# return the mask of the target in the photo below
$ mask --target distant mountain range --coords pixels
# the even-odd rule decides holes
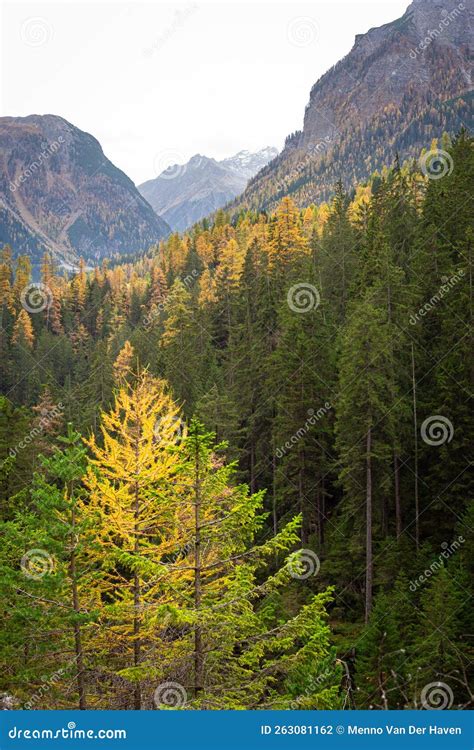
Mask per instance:
[[[355,37],[355,44],[347,56],[320,78],[312,88],[304,116],[303,130],[290,135],[281,154],[253,178],[244,192],[233,204],[233,208],[273,209],[284,195],[290,194],[300,206],[329,199],[339,178],[348,189],[369,177],[372,172],[392,163],[397,152],[401,159],[419,156],[421,149],[445,131],[455,134],[464,126],[472,130],[472,61],[474,0],[459,2],[440,0],[414,0],[400,19]]]
[[[255,153],[241,151],[233,156],[220,161],[198,154],[193,156],[185,165],[172,165],[157,177],[138,186],[139,191],[155,210],[170,226],[175,231],[183,231],[201,219],[209,215],[233,199],[243,191],[248,181],[262,168],[278,155],[277,148],[267,147]]]
[[[31,115],[27,117],[0,117],[0,243],[9,243],[16,254],[27,253],[35,264],[46,250],[65,266],[76,264],[79,256],[94,263],[104,257],[144,250],[170,233],[170,228],[154,211],[138,191],[132,181],[106,158],[98,141],[91,135],[80,130],[62,118],[54,115]]]

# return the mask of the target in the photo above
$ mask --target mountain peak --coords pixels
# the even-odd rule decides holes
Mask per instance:
[[[474,0],[450,0],[413,0],[401,18],[357,35],[351,51],[313,84],[305,111],[303,129],[287,137],[283,152],[263,171],[252,180],[236,207],[273,210],[280,196],[289,193],[301,205],[328,199],[332,195],[335,183],[341,178],[348,189],[368,178],[372,172],[390,163],[397,152],[401,159],[416,157],[434,136],[441,137],[443,129],[454,133],[471,121],[469,96],[472,89],[472,67],[471,58]]]
[[[132,181],[105,156],[97,139],[76,127],[60,116],[35,114],[24,117],[0,117],[0,242],[9,243],[16,253],[28,253],[36,263],[45,251],[49,251],[64,264],[76,264],[79,257],[92,260],[125,252],[129,253],[147,248],[169,233],[169,227],[154,212],[137,190]]]
[[[276,148],[267,146],[254,153],[252,153],[247,150],[241,150],[234,155],[223,160],[219,163],[227,168],[232,170],[244,176],[247,180],[252,177],[271,160],[277,156],[278,152]]]
[[[248,181],[279,152],[273,147],[266,147],[255,153],[245,150],[241,150],[232,156],[220,161],[200,154],[195,154],[186,164],[169,168],[156,178],[148,181],[139,186],[140,192],[150,203],[157,213],[165,219],[175,231],[182,231],[226,204],[243,191]]]

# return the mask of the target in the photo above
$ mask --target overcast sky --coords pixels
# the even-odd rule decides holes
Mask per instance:
[[[243,149],[256,150],[267,145],[282,147],[285,136],[301,127],[311,85],[352,48],[354,35],[402,16],[409,0],[298,2],[230,2],[210,3],[197,0],[182,3],[142,2],[80,2],[69,0],[52,3],[40,1],[2,3],[1,110],[3,115],[58,114],[99,139],[106,155],[137,183],[155,176],[171,163],[183,163],[197,152],[220,159]]]

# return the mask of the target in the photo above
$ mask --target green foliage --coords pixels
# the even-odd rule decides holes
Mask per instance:
[[[468,459],[473,433],[472,384],[472,140],[464,131],[452,142],[442,140],[454,167],[441,179],[428,179],[411,162],[386,168],[386,147],[370,162],[381,169],[350,198],[339,183],[331,205],[311,203],[305,174],[296,175],[295,196],[308,207],[300,211],[281,185],[281,204],[271,216],[243,210],[231,220],[223,210],[182,237],[175,234],[138,260],[65,277],[56,274],[48,257],[42,264],[54,297],[49,311],[28,316],[18,297],[30,271],[23,258],[14,270],[7,249],[0,267],[2,302],[2,397],[0,401],[0,508],[3,544],[0,553],[3,630],[0,637],[1,686],[24,705],[35,691],[37,707],[70,707],[85,699],[92,708],[153,708],[153,690],[166,680],[180,683],[192,708],[386,708],[423,707],[423,688],[432,682],[445,682],[453,693],[452,708],[472,706],[468,685],[468,601],[472,575],[470,540],[473,482]],[[145,406],[151,389],[144,385],[141,404],[126,391],[116,414],[116,359],[128,341],[141,375],[160,386],[171,435],[165,450],[155,433],[154,410]],[[72,426],[63,443],[52,433],[32,431],[46,389]],[[38,579],[25,576],[20,561],[29,549],[47,550],[55,569]],[[288,556],[301,547],[321,562],[319,574],[305,577],[302,563]],[[51,674],[59,654],[65,654],[69,691],[61,674],[46,691],[41,677]],[[438,417],[447,427],[445,440],[427,440],[427,420]],[[131,501],[133,489],[142,505],[137,521]],[[84,452],[75,429],[88,436],[89,453]],[[140,419],[147,440],[135,434]]]

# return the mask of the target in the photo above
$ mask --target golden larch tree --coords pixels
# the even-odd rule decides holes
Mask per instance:
[[[154,667],[160,635],[160,607],[166,608],[170,584],[162,559],[178,547],[174,477],[178,469],[179,457],[176,448],[181,436],[179,409],[167,392],[165,383],[144,372],[135,376],[133,387],[123,384],[115,396],[115,402],[110,412],[102,414],[102,439],[100,443],[93,437],[86,441],[92,455],[85,481],[88,492],[88,513],[94,513],[99,520],[96,531],[103,575],[101,596],[106,603],[103,614],[109,630],[98,628],[96,649],[108,654],[103,670],[110,676],[117,675],[133,684],[133,708],[139,710],[142,706],[142,683]],[[110,637],[114,638],[114,648],[110,655]]]

